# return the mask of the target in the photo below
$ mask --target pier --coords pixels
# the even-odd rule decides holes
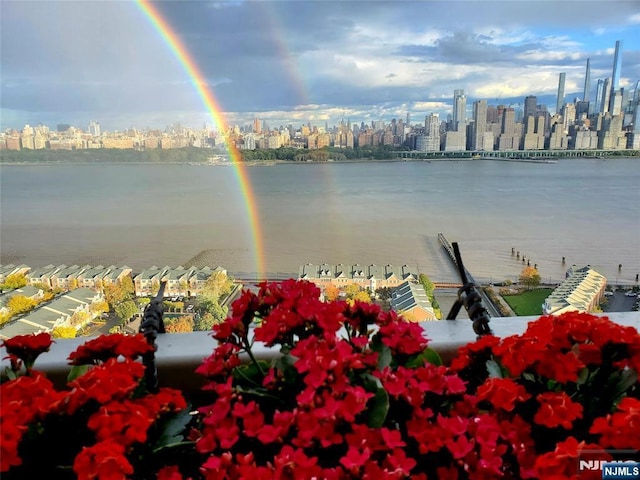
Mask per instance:
[[[498,310],[480,286],[475,280],[466,267],[464,270],[468,280],[478,287],[478,292],[482,299],[483,304],[491,317],[499,317],[501,316]],[[458,267],[453,250],[452,246],[446,238],[443,233],[438,233],[438,239],[450,260],[451,260],[455,268],[458,269]]]

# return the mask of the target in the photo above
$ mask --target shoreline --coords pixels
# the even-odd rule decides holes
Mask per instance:
[[[80,161],[68,161],[4,162],[0,159],[0,166],[41,166],[64,165],[78,165],[82,166],[93,165],[151,165],[155,166],[170,165],[217,167],[231,167],[239,164],[249,167],[265,167],[283,165],[329,164],[336,163],[342,164],[357,163],[400,163],[465,162],[490,161],[545,164],[552,164],[562,160],[580,161],[585,160],[607,160],[640,158],[640,156],[627,156],[617,155],[602,157],[573,157],[531,158],[514,158],[484,157],[476,158],[454,157],[422,159],[414,158],[403,158],[373,159],[369,158],[321,161],[310,161],[272,160],[241,162],[218,162],[214,163],[189,161],[189,162],[113,161],[98,161],[94,162]]]

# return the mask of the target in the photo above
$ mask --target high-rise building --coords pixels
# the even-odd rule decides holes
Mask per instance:
[[[595,103],[593,107],[594,108],[590,108],[592,114],[595,113],[601,113],[601,109],[604,90],[604,80],[598,79],[597,83]]]
[[[619,90],[619,83],[621,71],[621,57],[622,41],[616,41],[614,60],[611,82],[608,111],[613,115],[617,115],[620,111],[616,102],[621,102],[622,100],[617,98],[618,96],[623,94]]]
[[[564,96],[566,73],[559,73],[558,93],[557,94],[556,115],[560,113],[563,105],[564,105]]]
[[[612,91],[619,89],[619,84],[621,69],[621,57],[622,41],[618,40],[620,41],[616,41],[614,60],[612,75],[611,87]]]
[[[604,81],[603,87],[602,102],[600,108],[600,113],[605,113],[609,112],[610,101],[611,95],[611,78],[606,78]]]
[[[486,132],[487,120],[487,100],[479,100],[473,103],[473,132],[471,140],[471,150],[487,150],[492,149],[493,145],[484,147],[483,143],[484,133]]]
[[[89,123],[88,129],[89,133],[93,136],[98,136],[98,138],[101,134],[101,130],[100,123],[98,122],[93,121]]]
[[[524,108],[523,119],[526,124],[528,116],[535,116],[537,111],[537,96],[526,96],[524,102]]]
[[[464,131],[466,124],[466,98],[464,94],[464,90],[460,89],[454,90],[453,107],[452,125],[454,131]]]
[[[587,59],[585,75],[584,87],[583,92],[583,99],[581,100],[588,102],[590,97],[590,61],[591,60]]]

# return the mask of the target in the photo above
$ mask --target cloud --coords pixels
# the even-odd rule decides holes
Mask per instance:
[[[567,90],[582,86],[586,58],[590,58],[594,89],[596,79],[611,75],[614,40],[623,39],[622,81],[631,86],[640,75],[640,44],[636,27],[640,20],[636,2],[618,1],[615,8],[577,8],[573,2],[531,2],[474,1],[332,2],[311,1],[289,2],[197,1],[153,3],[182,43],[203,77],[199,80],[234,121],[240,122],[258,112],[284,123],[307,119],[371,118],[405,115],[407,111],[444,113],[451,110],[453,89],[464,88],[470,105],[477,97],[522,100],[523,95],[554,96],[559,71],[567,72]],[[2,127],[20,127],[21,118],[32,123],[38,118],[85,122],[86,118],[101,120],[104,128],[129,127],[131,118],[148,118],[163,126],[179,116],[205,122],[208,115],[190,77],[154,27],[135,4],[123,2],[0,2],[0,41],[2,45],[0,91]],[[599,29],[601,35],[585,34]]]

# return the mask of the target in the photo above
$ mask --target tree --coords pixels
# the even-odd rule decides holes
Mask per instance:
[[[82,326],[86,324],[89,319],[89,316],[87,312],[83,311],[78,311],[73,314],[68,320],[71,325],[75,327],[76,326]]]
[[[214,272],[206,281],[200,294],[200,296],[205,297],[214,301],[217,302],[221,296],[228,294],[231,290],[233,283],[224,272]]]
[[[361,287],[354,283],[346,286],[345,291],[347,299],[353,299],[357,293],[361,291]]]
[[[194,321],[194,331],[209,331],[212,329],[213,325],[217,323],[215,318],[210,312],[205,312],[204,314],[198,315]]]
[[[23,295],[15,295],[8,300],[6,305],[12,315],[18,315],[27,312],[31,310],[37,305],[37,301],[31,298],[29,298]]]
[[[423,286],[428,297],[432,296],[435,289],[435,287],[434,283],[430,280],[428,276],[422,273],[419,276],[419,281]]]
[[[377,289],[376,290],[376,294],[381,301],[387,301],[391,299],[393,293],[393,289],[390,287],[381,287]]]
[[[68,326],[58,326],[53,329],[51,333],[53,338],[66,339],[76,338],[77,332],[76,328]]]
[[[524,285],[527,289],[531,289],[536,287],[540,284],[541,278],[538,270],[530,266],[526,266],[522,271],[520,275],[519,280],[520,284]]]
[[[107,302],[105,301],[101,301],[93,303],[89,306],[91,313],[96,314],[107,313],[109,310],[109,306]]]
[[[184,315],[179,317],[165,320],[165,328],[167,333],[181,333],[192,332],[194,325],[193,316],[189,315]]]
[[[125,293],[130,298],[132,298],[135,294],[135,287],[133,281],[131,277],[127,275],[127,276],[123,277],[120,282],[120,285]]]
[[[128,300],[118,304],[114,306],[114,311],[119,318],[124,321],[127,321],[134,315],[138,312],[138,308],[134,301]]]
[[[353,296],[353,302],[358,301],[367,303],[371,303],[371,297],[368,291],[366,290],[361,290]]]
[[[104,287],[104,294],[105,298],[109,305],[113,307],[118,304],[128,299],[127,294],[121,285],[117,284],[113,284]]]
[[[16,273],[15,274],[11,274],[7,276],[3,285],[2,286],[3,289],[15,289],[20,288],[27,285],[27,280],[25,275]]]
[[[336,300],[339,296],[340,291],[339,290],[334,284],[330,284],[325,287],[324,296],[325,294],[325,299],[330,302]]]

